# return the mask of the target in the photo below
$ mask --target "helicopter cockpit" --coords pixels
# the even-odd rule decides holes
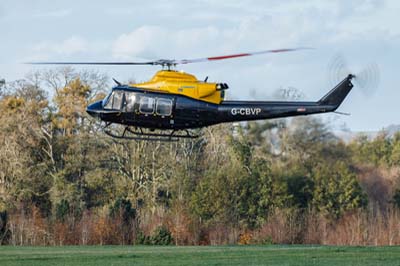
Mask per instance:
[[[167,98],[150,95],[148,94],[144,95],[141,93],[131,91],[119,90],[113,90],[102,102],[104,110],[110,110],[115,111],[126,112],[131,113],[132,112],[145,115],[154,115],[163,117],[172,115],[173,104],[173,100],[171,98]]]

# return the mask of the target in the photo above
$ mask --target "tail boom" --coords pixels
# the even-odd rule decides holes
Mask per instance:
[[[267,119],[314,114],[321,113],[332,112],[336,110],[340,105],[353,87],[351,81],[354,77],[353,75],[349,75],[317,102],[279,101],[226,101],[218,106],[218,118],[219,122],[226,122],[243,121]]]

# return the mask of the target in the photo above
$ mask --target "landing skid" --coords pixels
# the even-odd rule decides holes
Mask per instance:
[[[103,129],[104,133],[114,138],[120,139],[133,140],[157,141],[167,141],[165,142],[177,141],[182,138],[183,139],[193,139],[199,137],[199,135],[195,135],[188,130],[163,130],[162,133],[154,133],[142,128],[133,129],[132,127],[126,126],[123,131],[122,134],[117,132],[116,130],[109,129],[110,123],[108,123]]]

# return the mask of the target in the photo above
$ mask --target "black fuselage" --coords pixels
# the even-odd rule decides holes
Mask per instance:
[[[292,116],[305,115],[335,111],[349,92],[353,86],[351,82],[353,76],[349,75],[318,102],[269,101],[225,101],[220,104],[214,104],[180,95],[147,91],[142,89],[128,86],[120,86],[114,87],[111,94],[105,99],[88,106],[87,111],[90,115],[97,117],[104,121],[111,123],[115,123],[142,128],[159,129],[172,129],[177,130],[203,127],[225,122],[245,121],[267,119]]]

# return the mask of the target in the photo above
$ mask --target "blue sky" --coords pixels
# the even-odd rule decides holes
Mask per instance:
[[[331,121],[339,128],[342,124],[354,131],[379,130],[391,124],[400,124],[399,111],[400,90],[399,86],[400,54],[400,1],[353,0],[349,1],[246,1],[116,1],[99,0],[95,1],[17,0],[0,0],[0,77],[10,80],[21,78],[27,73],[42,68],[19,64],[34,60],[51,60],[55,61],[70,60],[142,60],[166,58],[175,59],[193,58],[270,49],[309,46],[316,49],[292,53],[271,55],[181,66],[177,69],[195,74],[200,80],[209,75],[209,81],[227,82],[230,86],[229,95],[230,99],[249,99],[266,100],[279,88],[295,87],[303,92],[308,100],[317,100],[330,89],[327,74],[327,65],[336,54],[340,53],[348,60],[349,68],[357,72],[370,62],[376,62],[380,69],[381,81],[378,88],[373,94],[365,93],[356,86],[340,108],[341,112],[349,112],[352,116],[325,115],[324,119]],[[141,81],[148,79],[159,68],[147,66],[143,67],[93,67],[123,81],[130,79]]]

